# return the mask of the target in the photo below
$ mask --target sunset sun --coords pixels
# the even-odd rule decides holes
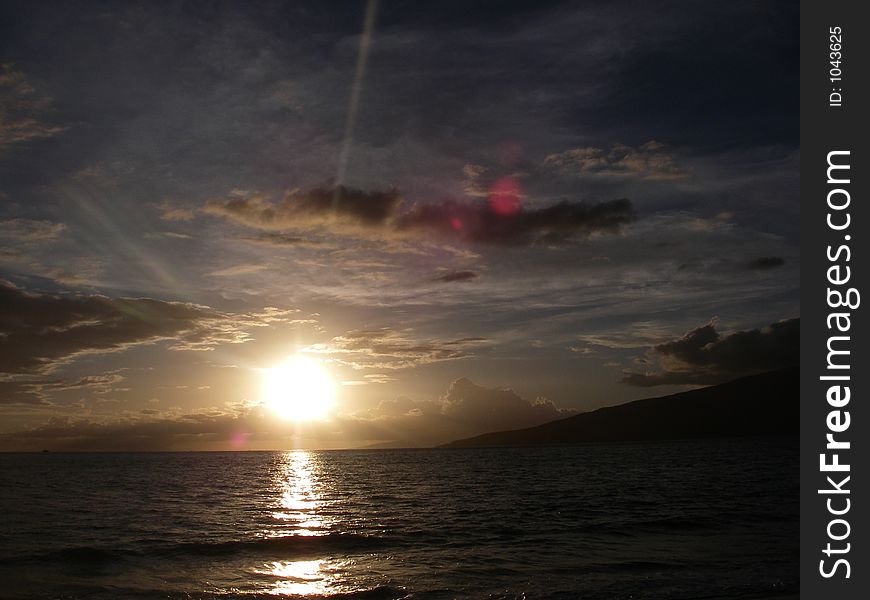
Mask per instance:
[[[307,357],[295,356],[274,367],[263,371],[262,388],[262,401],[280,417],[295,421],[307,421],[325,419],[334,403],[335,387],[333,379],[320,361]]]

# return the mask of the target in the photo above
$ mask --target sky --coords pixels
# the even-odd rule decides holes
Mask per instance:
[[[798,8],[794,2],[400,2],[6,2],[0,11],[0,450],[199,450],[435,444],[487,431],[531,426],[582,411],[711,384],[796,362],[799,329]],[[263,390],[264,378],[294,356],[335,384],[327,416],[309,421],[279,419]],[[288,381],[287,397],[296,403],[311,378],[302,373],[298,386]]]

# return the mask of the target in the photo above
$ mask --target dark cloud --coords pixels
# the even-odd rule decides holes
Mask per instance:
[[[649,357],[658,362],[662,371],[642,373],[627,372],[623,379],[624,383],[645,387],[661,385],[703,385],[719,383],[745,375],[794,366],[799,363],[799,341],[800,319],[796,318],[774,323],[765,328],[740,331],[725,336],[716,331],[716,320],[688,332],[681,338],[656,345],[648,353]]]
[[[418,204],[398,220],[396,228],[400,231],[427,233],[450,239],[456,238],[482,244],[503,245],[529,245],[563,243],[573,238],[597,232],[615,232],[635,219],[635,213],[631,202],[625,199],[595,203],[577,202],[562,202],[542,208],[521,208],[509,214],[502,214],[492,209],[486,201],[460,202],[447,201],[436,204]]]
[[[494,430],[534,426],[572,413],[557,408],[553,403],[540,397],[534,402],[528,402],[511,389],[486,388],[475,384],[467,378],[462,378],[453,382],[441,402],[441,413],[446,417],[475,425],[482,429]]]
[[[785,263],[785,258],[774,256],[767,256],[765,257],[760,257],[746,263],[746,268],[753,270],[765,270],[772,269],[783,266]]]
[[[512,203],[504,208],[494,206],[492,202],[476,198],[469,201],[445,201],[434,203],[418,203],[405,210],[398,192],[364,191],[340,186],[337,190],[317,189],[306,192],[290,191],[280,202],[274,203],[261,196],[248,195],[208,202],[204,209],[206,213],[222,217],[248,227],[275,232],[288,231],[352,236],[388,240],[416,238],[498,245],[518,245],[557,244],[598,232],[615,232],[622,226],[635,220],[635,214],[631,201],[623,199],[595,203],[563,201],[546,207],[522,207],[520,198],[511,196]]]
[[[478,272],[467,270],[462,271],[453,271],[440,276],[433,279],[433,281],[448,283],[453,282],[462,282],[474,280],[480,276]]]
[[[203,350],[225,343],[240,343],[250,340],[247,329],[269,323],[291,321],[296,311],[267,308],[262,313],[240,314],[221,313],[207,307],[188,303],[163,301],[146,298],[113,298],[97,295],[48,294],[24,291],[8,282],[0,281],[0,303],[4,308],[0,318],[0,372],[18,374],[45,371],[55,363],[83,353],[119,351],[133,345],[174,339],[173,349]]]
[[[210,315],[201,306],[139,298],[112,299],[107,297],[32,293],[23,290],[3,281],[0,285],[0,303],[5,307],[0,319],[0,367],[4,372],[13,373],[36,371],[49,365],[54,361],[89,351],[108,351],[120,349],[128,345],[172,337],[194,328],[198,321]]]

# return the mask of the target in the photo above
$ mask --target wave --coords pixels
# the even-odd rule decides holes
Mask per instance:
[[[348,553],[368,551],[384,547],[389,542],[388,538],[344,533],[335,533],[318,536],[287,536],[216,542],[191,542],[176,544],[167,549],[167,553],[185,555],[197,555],[210,556],[242,553],[295,554],[331,552],[341,552]]]
[[[231,556],[241,554],[264,555],[280,558],[312,554],[335,553],[351,554],[374,551],[396,542],[387,538],[345,533],[336,533],[319,536],[289,536],[236,540],[171,543],[160,540],[141,540],[137,543],[121,547],[111,547],[85,546],[69,547],[40,554],[4,558],[0,558],[0,564],[13,564],[23,562],[58,562],[77,565],[98,565],[137,557],[160,558]]]
[[[65,589],[61,597],[65,600],[151,600],[158,598],[169,600],[276,600],[275,594],[263,592],[210,591],[169,591],[165,589],[149,589],[112,586],[94,586],[80,585]],[[303,595],[283,594],[277,597],[286,600],[398,600],[412,597],[416,600],[417,596],[401,588],[389,586],[379,586],[350,592],[339,592],[332,594],[307,594]],[[45,597],[41,595],[20,596],[21,600],[33,600]]]
[[[341,592],[333,594],[305,594],[304,596],[282,595],[281,598],[303,598],[307,600],[397,600],[409,597],[407,591],[401,588],[389,586],[378,586],[373,588],[349,592]],[[218,593],[196,596],[184,595],[185,599],[195,598],[199,600],[275,600],[275,594],[239,594],[231,592],[227,593]]]
[[[639,519],[616,519],[610,522],[598,521],[579,524],[572,529],[573,531],[591,534],[599,534],[605,536],[635,536],[651,532],[662,531],[678,531],[691,532],[709,530],[714,530],[718,527],[722,526],[724,522],[715,518],[704,519],[678,516],[666,516],[666,517]]]

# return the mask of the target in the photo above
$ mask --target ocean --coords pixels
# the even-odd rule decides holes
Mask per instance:
[[[558,448],[319,451],[210,453],[0,454],[0,599],[244,598],[441,599],[456,598],[675,599],[796,597],[798,589],[798,448],[797,439],[757,439],[590,445]]]

